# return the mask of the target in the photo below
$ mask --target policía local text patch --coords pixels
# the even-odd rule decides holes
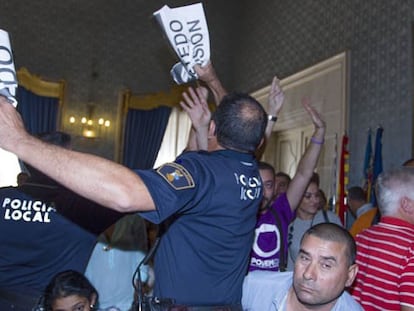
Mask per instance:
[[[173,188],[177,190],[181,190],[195,187],[195,184],[193,178],[187,170],[182,166],[178,164],[174,163],[168,163],[161,166],[157,169],[157,173],[161,175]]]

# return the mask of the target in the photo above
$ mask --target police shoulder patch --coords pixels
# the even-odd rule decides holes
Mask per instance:
[[[158,174],[162,176],[174,189],[178,190],[182,190],[196,187],[193,178],[189,172],[182,166],[176,163],[168,163],[161,166],[156,170]]]

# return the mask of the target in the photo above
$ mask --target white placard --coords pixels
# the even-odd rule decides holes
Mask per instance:
[[[15,97],[18,84],[14,63],[13,56],[10,44],[9,34],[5,31],[0,29],[0,94],[6,97],[13,105],[15,108],[17,105],[17,101]]]
[[[194,4],[175,8],[171,8],[166,5],[159,10],[153,13],[160,25],[176,55],[178,56],[180,62],[174,65],[171,71],[174,81],[178,84],[185,83],[198,78],[193,68],[195,64],[199,64],[203,66],[207,64],[210,58],[210,46],[209,33],[202,3]]]

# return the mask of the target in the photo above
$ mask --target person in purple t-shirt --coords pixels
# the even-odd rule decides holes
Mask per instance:
[[[307,148],[299,163],[295,175],[289,184],[286,193],[281,194],[275,199],[275,189],[274,185],[275,179],[275,170],[270,164],[263,162],[259,162],[259,170],[263,184],[263,199],[260,208],[255,231],[255,237],[252,249],[250,262],[249,271],[257,270],[284,271],[286,266],[288,226],[294,217],[294,212],[297,207],[308,184],[315,168],[324,142],[325,132],[325,123],[316,110],[304,98],[303,106],[311,118],[315,128],[313,135]],[[271,105],[272,96],[269,96],[269,105]]]

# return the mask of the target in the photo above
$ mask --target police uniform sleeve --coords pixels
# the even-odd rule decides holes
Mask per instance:
[[[190,159],[184,157],[178,159],[174,162],[165,164],[156,169],[150,170],[136,170],[136,172],[141,178],[145,184],[155,204],[156,211],[142,212],[139,214],[144,218],[154,223],[159,223],[176,213],[182,212],[191,208],[193,199],[198,189],[195,177],[200,178],[198,172],[196,163]]]

